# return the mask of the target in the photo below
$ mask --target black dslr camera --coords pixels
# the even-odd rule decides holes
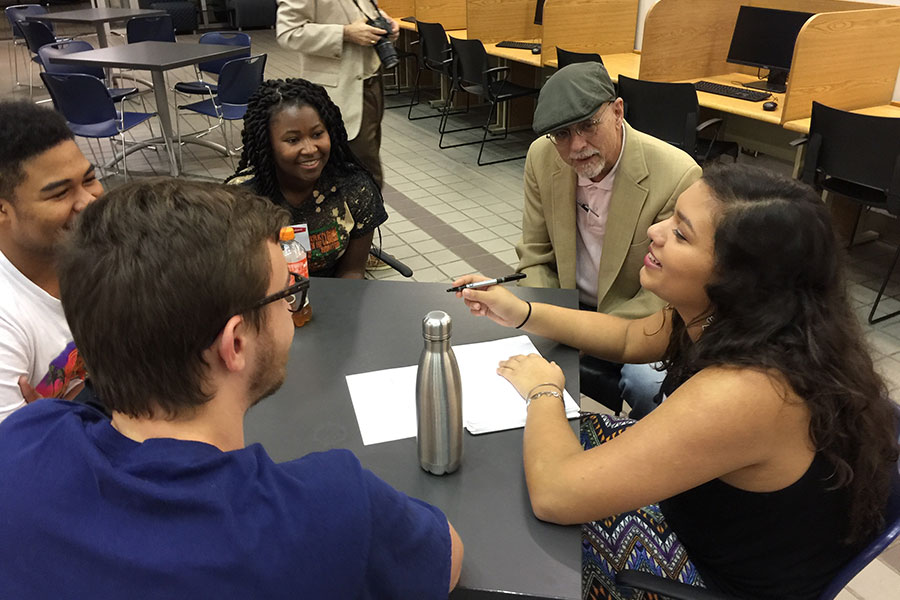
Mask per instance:
[[[389,23],[384,17],[379,15],[377,18],[366,20],[368,25],[384,30],[385,33],[374,46],[377,53],[385,69],[392,69],[399,63],[399,59],[396,50],[394,46],[387,36],[392,31]]]

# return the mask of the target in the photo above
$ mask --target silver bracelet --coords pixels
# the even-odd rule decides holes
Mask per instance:
[[[564,404],[564,400],[562,390],[560,387],[553,383],[544,383],[538,385],[533,388],[526,397],[526,410],[533,399],[545,396],[552,396],[558,399]],[[556,388],[556,390],[548,390],[537,392],[533,392],[538,388],[548,386]]]

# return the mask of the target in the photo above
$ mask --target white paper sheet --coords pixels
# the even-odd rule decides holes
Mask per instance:
[[[525,402],[511,384],[496,373],[498,363],[512,355],[538,353],[530,339],[523,336],[453,347],[460,370],[463,392],[463,418],[465,427],[472,435],[523,427],[526,419]],[[417,366],[404,367],[346,376],[363,443],[367,445],[416,436],[415,387]],[[578,406],[568,392],[564,392],[567,418],[578,416]]]

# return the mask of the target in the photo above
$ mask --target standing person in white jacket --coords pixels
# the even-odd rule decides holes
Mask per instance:
[[[374,177],[380,188],[383,182],[380,158],[381,125],[384,109],[382,84],[379,72],[381,63],[374,45],[386,34],[391,41],[395,41],[400,31],[397,23],[384,12],[379,10],[373,0],[278,0],[276,31],[279,46],[299,52],[299,76],[325,87],[334,103],[340,108],[352,150]],[[390,32],[368,25],[367,21],[378,17],[380,12],[390,26]]]

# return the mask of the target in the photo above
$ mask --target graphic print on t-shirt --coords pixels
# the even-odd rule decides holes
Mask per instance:
[[[35,389],[40,396],[46,398],[61,397],[75,385],[83,381],[86,375],[84,363],[79,354],[74,341],[70,341],[60,354],[50,362],[47,372]]]

